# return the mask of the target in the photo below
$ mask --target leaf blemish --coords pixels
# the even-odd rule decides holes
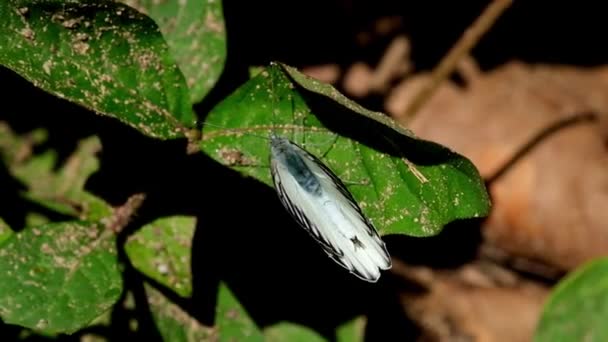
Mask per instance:
[[[31,28],[27,27],[20,30],[20,34],[25,38],[30,41],[33,41],[35,38],[35,34],[33,30]]]

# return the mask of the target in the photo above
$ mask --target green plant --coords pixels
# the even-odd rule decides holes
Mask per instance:
[[[268,141],[255,137],[279,131],[283,134],[297,134],[313,147],[312,153],[323,155],[336,173],[354,183],[350,190],[382,234],[403,234],[422,237],[439,233],[445,224],[457,219],[486,216],[490,207],[486,191],[475,167],[465,158],[437,144],[417,138],[412,132],[393,123],[384,115],[364,109],[329,86],[301,75],[294,67],[273,62],[206,113],[195,113],[192,107],[206,97],[220,76],[226,55],[221,3],[217,1],[125,1],[138,9],[116,2],[39,0],[10,0],[0,2],[0,63],[43,90],[99,114],[121,122],[162,145],[176,140],[188,143],[179,153],[211,156],[226,174],[232,168],[269,186]],[[50,148],[39,152],[47,138],[44,128],[17,134],[7,121],[0,126],[0,150],[6,171],[26,189],[21,193],[33,207],[21,228],[0,224],[0,317],[5,323],[25,328],[25,333],[49,335],[81,333],[91,327],[115,324],[109,314],[122,306],[132,310],[131,286],[124,281],[125,274],[135,269],[144,277],[143,290],[158,334],[167,340],[236,339],[322,339],[317,333],[285,322],[268,327],[255,324],[223,278],[216,297],[214,327],[203,326],[195,317],[197,303],[187,303],[193,295],[193,273],[190,264],[195,229],[203,229],[210,219],[199,212],[144,215],[148,188],[133,194],[118,207],[86,188],[88,178],[105,167],[96,156],[108,142],[94,135],[81,141],[75,151],[58,167],[58,154]],[[360,336],[362,322],[356,318],[338,328],[338,336]],[[197,193],[207,200],[189,204],[193,209],[215,200],[214,193]],[[157,179],[168,188],[178,187],[176,179]],[[210,170],[188,170],[209,178]],[[242,199],[244,193],[220,194]],[[268,272],[273,272],[273,265],[259,265]],[[42,215],[41,208],[58,216]],[[229,178],[213,179],[206,182],[221,182]],[[158,160],[158,164],[170,164],[171,160]],[[168,207],[175,198],[164,198]],[[269,246],[280,245],[281,241],[270,241]],[[127,146],[130,141],[112,141]],[[235,229],[228,225],[214,229]],[[273,211],[267,217],[281,216]]]
[[[604,341],[608,336],[608,330],[605,323],[605,319],[608,311],[608,303],[606,299],[608,295],[608,258],[604,257],[589,261],[562,279],[552,291],[544,306],[542,314],[535,333],[535,341]]]

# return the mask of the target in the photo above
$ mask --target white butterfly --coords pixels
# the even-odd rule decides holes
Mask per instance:
[[[357,203],[338,177],[316,157],[289,140],[272,134],[270,143],[271,149],[270,160],[272,178],[281,202],[294,219],[316,239],[330,258],[358,277],[369,282],[375,282],[379,279],[381,270],[391,269],[391,260],[385,245],[373,225],[366,219]]]

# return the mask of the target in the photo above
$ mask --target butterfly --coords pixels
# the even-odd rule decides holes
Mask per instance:
[[[331,259],[361,279],[370,282],[377,282],[381,274],[381,270],[388,270],[393,266],[385,244],[374,227],[366,217],[342,181],[318,158],[293,142],[286,138],[271,134],[270,139],[270,167],[272,179],[280,201],[293,218],[316,240]]]

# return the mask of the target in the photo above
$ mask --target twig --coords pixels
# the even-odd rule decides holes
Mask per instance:
[[[511,156],[511,158],[507,161],[491,176],[487,178],[486,183],[488,186],[493,183],[501,177],[508,171],[512,169],[513,166],[530,152],[534,148],[553,134],[558,132],[563,129],[573,125],[581,123],[592,122],[598,119],[595,113],[591,112],[583,112],[572,115],[572,116],[560,119],[546,127],[537,133],[531,138]]]
[[[412,119],[425,102],[428,101],[440,84],[455,68],[457,64],[463,56],[469,53],[472,48],[489,29],[503,12],[511,5],[512,0],[494,0],[477,19],[463,34],[460,39],[452,48],[436,68],[432,72],[431,78],[413,98],[406,110],[403,116],[406,122]]]

